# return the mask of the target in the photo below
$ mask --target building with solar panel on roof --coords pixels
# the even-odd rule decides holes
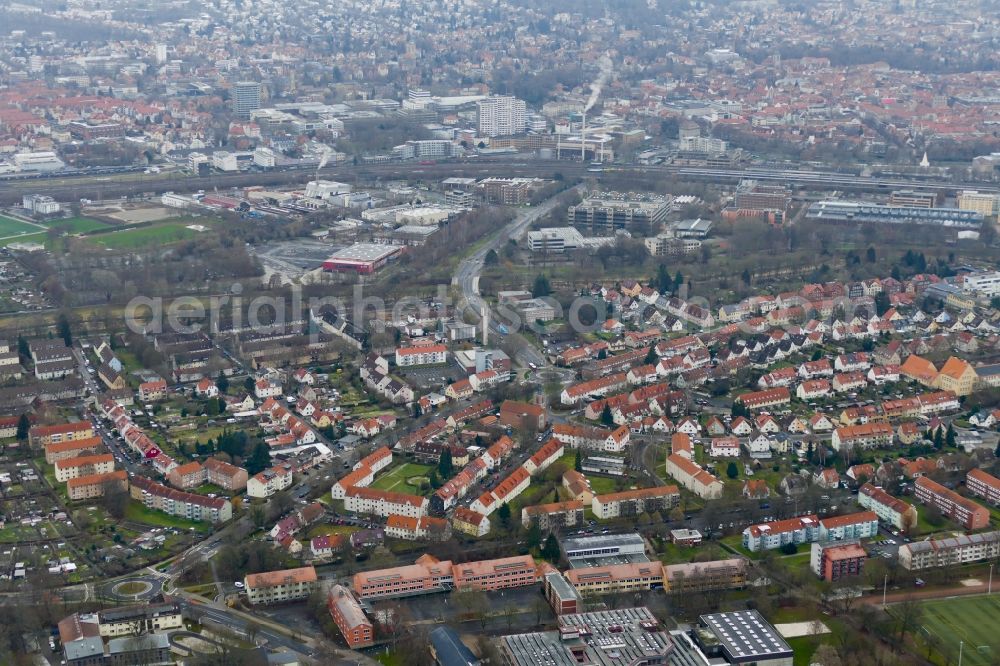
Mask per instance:
[[[757,666],[793,666],[793,651],[774,627],[770,624],[755,610],[749,610],[702,615],[694,632],[694,638],[704,654],[710,658],[724,658],[728,664],[753,664]]]
[[[497,641],[503,664],[509,666],[652,666],[658,665],[675,666],[671,658],[675,651],[674,641],[647,608],[640,607],[560,615],[558,630],[501,636]]]

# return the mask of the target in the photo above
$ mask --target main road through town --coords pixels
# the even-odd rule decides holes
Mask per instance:
[[[491,251],[497,251],[511,239],[518,239],[532,224],[552,211],[560,200],[561,193],[546,200],[537,206],[522,209],[513,220],[468,256],[460,262],[452,281],[461,291],[464,306],[480,318],[490,308],[479,292],[479,280],[487,254]],[[512,359],[523,367],[532,364],[540,368],[548,363],[545,356],[534,346],[521,336],[524,342],[517,351],[518,358]],[[489,318],[490,336],[501,336],[499,325],[504,324],[490,309]],[[517,335],[517,331],[511,331],[509,335]],[[579,184],[575,189],[582,189]]]

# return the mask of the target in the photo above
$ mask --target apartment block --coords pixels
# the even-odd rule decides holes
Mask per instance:
[[[451,537],[451,525],[446,519],[428,516],[412,517],[393,514],[387,517],[385,532],[388,537],[407,540],[419,540],[444,541]]]
[[[124,636],[133,636],[137,633],[151,633],[181,628],[183,624],[182,612],[180,605],[172,603],[166,604],[150,604],[107,609],[101,611],[97,614],[100,636],[106,638],[112,638]]]
[[[128,476],[124,470],[107,472],[76,477],[68,480],[66,486],[69,499],[73,501],[87,500],[103,496],[109,487],[116,485],[123,490],[128,489]]]
[[[837,541],[870,538],[876,536],[878,531],[878,517],[874,511],[864,511],[855,513],[821,519],[819,531],[816,538],[820,541]]]
[[[908,503],[892,496],[880,488],[866,482],[858,491],[858,504],[863,508],[873,511],[878,516],[879,520],[901,531],[908,531],[916,527],[918,520],[917,508]]]
[[[522,468],[526,470],[529,474],[533,476],[543,471],[561,458],[564,452],[564,445],[556,439],[549,439],[542,447],[522,463]]]
[[[444,345],[424,345],[397,349],[395,353],[396,365],[400,367],[408,367],[446,363],[447,359],[447,347]]]
[[[455,589],[470,589],[488,591],[531,585],[538,581],[538,572],[533,559],[528,555],[489,560],[485,560],[452,565]]]
[[[383,446],[356,462],[352,469],[356,471],[363,468],[367,468],[376,473],[392,464],[393,459],[392,450],[385,446]]]
[[[293,475],[291,471],[283,467],[273,467],[262,471],[248,479],[246,487],[247,495],[254,498],[264,498],[269,497],[278,491],[283,490],[291,486],[293,481]]]
[[[526,126],[526,102],[513,96],[495,95],[477,101],[478,121],[478,132],[480,136],[487,137],[510,136],[524,133]]]
[[[53,425],[39,425],[29,428],[29,444],[33,447],[39,448],[51,444],[88,439],[95,437],[92,424],[88,421],[79,421],[75,422]]]
[[[596,518],[604,520],[614,518],[638,515],[672,508],[680,502],[680,493],[676,484],[659,487],[629,490],[620,492],[594,496],[592,502],[592,510]]]
[[[544,532],[560,527],[574,527],[584,524],[584,502],[577,500],[522,507],[521,515],[522,525],[526,528],[530,527],[532,522],[537,522],[540,529]]]
[[[966,275],[962,288],[966,291],[989,298],[1000,294],[1000,271],[989,271]]]
[[[356,649],[371,646],[374,642],[374,627],[372,623],[365,615],[359,603],[348,589],[340,585],[333,585],[328,592],[327,606],[332,618],[345,640],[349,648]]]
[[[778,388],[746,393],[737,397],[737,401],[744,405],[747,409],[765,409],[771,407],[790,403],[791,397],[791,393],[787,387],[778,387]]]
[[[387,517],[393,514],[415,518],[422,517],[426,513],[428,506],[428,500],[423,497],[402,493],[352,486],[346,489],[344,501],[345,510],[350,512],[376,515]]]
[[[345,499],[347,490],[352,487],[368,487],[374,480],[375,472],[370,467],[364,466],[359,467],[355,466],[353,470],[337,481],[331,488],[331,495],[333,499]]]
[[[817,539],[820,529],[819,519],[815,514],[801,517],[748,526],[743,532],[743,546],[753,552],[775,549],[790,543],[798,544],[811,543]]]
[[[492,490],[484,493],[471,504],[469,508],[477,512],[487,516],[504,504],[508,504],[527,488],[530,484],[531,476],[524,467],[518,467]]]
[[[980,469],[976,468],[969,471],[966,478],[965,485],[969,492],[976,496],[984,499],[989,503],[995,505],[1000,505],[1000,480]]]
[[[132,479],[130,492],[133,498],[142,502],[146,507],[191,520],[217,523],[226,522],[232,518],[232,503],[227,499],[218,497],[214,498],[173,489],[143,477],[136,476]]]
[[[573,448],[580,448],[605,452],[618,453],[625,451],[630,442],[630,429],[624,425],[614,430],[560,423],[553,426],[553,438]]]
[[[489,533],[491,527],[489,518],[482,514],[464,507],[457,507],[452,516],[452,523],[453,529],[471,536],[478,537],[484,536]]]
[[[862,572],[868,554],[861,545],[855,542],[851,543],[835,543],[813,543],[811,547],[810,562],[810,567],[814,574],[826,581],[835,582],[846,577],[859,576]]]
[[[872,422],[858,425],[846,426],[835,429],[832,436],[831,444],[835,450],[840,451],[845,448],[868,449],[892,446],[894,431],[890,424],[882,422]]]
[[[238,491],[246,488],[248,481],[248,474],[246,470],[242,468],[214,458],[208,458],[203,465],[206,473],[206,480],[210,483],[229,491]]]
[[[103,441],[100,437],[93,437],[77,440],[73,440],[55,443],[44,444],[45,460],[47,464],[54,464],[58,461],[90,454],[94,454],[105,449]]]
[[[56,481],[63,482],[83,476],[98,474],[104,474],[114,470],[114,456],[109,453],[105,454],[85,455],[56,461],[54,467]]]
[[[937,508],[942,514],[961,525],[968,530],[981,529],[989,525],[990,514],[988,509],[977,503],[964,497],[923,475],[915,480],[915,495],[918,501]]]
[[[903,568],[912,571],[943,567],[951,567],[986,560],[992,560],[1000,556],[1000,530],[940,539],[931,539],[923,541],[916,541],[902,545],[898,552],[899,563]]]
[[[203,484],[207,477],[206,471],[199,462],[194,461],[183,465],[179,465],[170,470],[167,475],[167,479],[170,484],[176,488],[185,489],[195,488]]]
[[[283,602],[307,598],[316,587],[318,583],[315,567],[312,566],[245,575],[244,583],[248,601],[252,605],[263,605]]]
[[[667,457],[666,464],[666,473],[675,479],[688,490],[704,499],[717,499],[722,496],[724,484],[716,477],[680,453],[674,453]]]

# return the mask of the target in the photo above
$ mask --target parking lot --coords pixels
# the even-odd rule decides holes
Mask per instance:
[[[270,243],[254,248],[255,253],[269,272],[275,273],[290,279],[296,279],[307,273],[318,269],[327,258],[342,247],[316,241],[300,239],[302,240],[285,241]]]
[[[910,538],[898,533],[894,534],[890,531],[880,526],[879,534],[883,541],[873,542],[868,545],[868,552],[870,557],[881,557],[889,561],[898,561],[898,549],[905,543],[910,542]]]
[[[408,368],[399,374],[412,384],[424,389],[431,389],[443,393],[449,383],[466,378],[467,374],[455,364],[449,364],[415,368]]]

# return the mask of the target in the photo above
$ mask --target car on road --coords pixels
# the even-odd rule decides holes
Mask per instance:
[[[238,589],[243,589],[245,584],[241,581],[236,581],[235,583],[234,581],[234,586]]]

